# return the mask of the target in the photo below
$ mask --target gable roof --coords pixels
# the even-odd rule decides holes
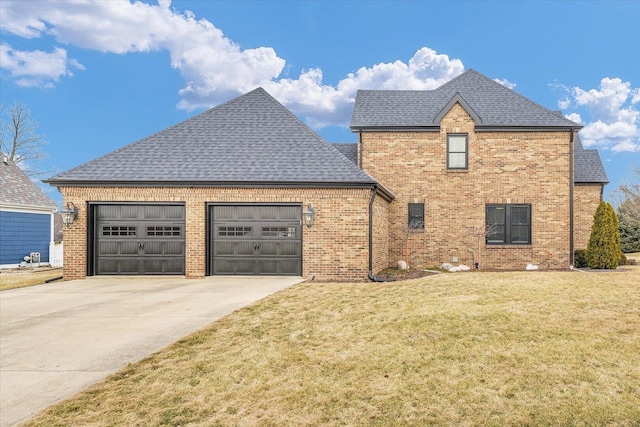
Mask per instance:
[[[380,128],[384,129],[407,128],[429,130],[438,130],[440,120],[456,102],[460,103],[476,122],[476,131],[506,128],[513,129],[551,128],[570,129],[579,129],[581,126],[542,106],[474,70],[470,69],[434,90],[415,91],[377,90],[359,90],[357,94],[351,122],[352,131]]]
[[[4,154],[0,153],[2,157],[0,164],[0,207],[21,209],[19,208],[42,210],[55,211],[57,208],[56,204],[32,181],[27,176],[21,169],[10,161]]]
[[[601,183],[605,184],[609,182],[598,151],[594,149],[584,149],[579,134],[577,134],[574,141],[575,143],[574,158],[575,162],[574,179],[574,183]]]
[[[46,180],[50,185],[110,185],[131,186],[154,185],[251,186],[312,186],[371,187],[377,182],[347,159],[336,149],[324,140],[263,89],[258,88],[155,134]]]

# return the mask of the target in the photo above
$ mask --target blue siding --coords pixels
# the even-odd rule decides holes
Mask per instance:
[[[8,212],[0,211],[0,264],[18,264],[22,261],[24,256],[28,256],[32,252],[40,252],[41,256],[41,262],[49,262],[50,229],[51,225],[51,215],[47,214]]]

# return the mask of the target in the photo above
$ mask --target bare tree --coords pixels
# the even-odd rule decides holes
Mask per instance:
[[[481,262],[482,247],[487,237],[494,236],[497,232],[497,224],[490,224],[482,226],[477,226],[469,227],[469,234],[477,239],[477,257],[475,252],[471,249],[469,250],[472,254],[474,266],[478,265],[479,266]]]
[[[405,237],[401,240],[400,245],[400,256],[404,258],[405,252],[405,245],[407,241],[410,237],[416,233],[424,232],[425,226],[425,221],[412,221],[407,227],[403,229]],[[412,262],[414,257],[410,257]]]
[[[2,117],[2,122],[0,128],[0,150],[12,163],[17,165],[21,163],[25,166],[28,162],[41,160],[46,158],[46,154],[41,148],[48,143],[41,136],[36,133],[38,126],[37,122],[32,118],[30,110],[21,102],[16,102],[6,111],[0,104],[0,114]],[[31,169],[33,165],[29,164],[30,168],[23,168],[28,175],[38,175],[48,173],[45,171],[39,171]],[[9,119],[4,119],[6,115]]]
[[[640,167],[634,165],[632,168],[632,174],[634,179],[630,182],[628,181],[620,185],[613,193],[613,197],[619,199],[614,201],[614,204],[619,206],[626,200],[630,200],[630,213],[638,220],[640,220]]]

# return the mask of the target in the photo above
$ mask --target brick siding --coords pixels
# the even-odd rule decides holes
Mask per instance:
[[[481,269],[524,269],[528,262],[543,268],[558,269],[568,268],[570,261],[569,219],[570,215],[570,132],[474,132],[474,121],[458,103],[442,118],[440,132],[361,132],[362,142],[359,147],[363,169],[393,192],[397,198],[389,205],[389,261],[392,265],[401,258],[414,267],[427,268],[450,262],[457,256],[458,262],[471,266],[477,261]],[[473,234],[474,229],[481,229],[485,223],[485,206],[490,203],[531,203],[532,221],[532,244],[525,246],[497,246],[487,245]],[[468,134],[468,170],[447,170],[447,137],[449,133]],[[425,203],[425,231],[407,233],[409,203]]]
[[[576,250],[581,249],[586,249],[589,241],[592,229],[594,216],[597,209],[601,201],[602,188],[602,184],[576,184],[574,187],[574,247]]]
[[[369,250],[368,229],[369,206],[371,189],[291,189],[199,188],[139,187],[127,188],[83,187],[60,187],[65,203],[72,202],[80,208],[77,221],[65,230],[64,276],[67,280],[85,278],[87,269],[87,202],[180,202],[186,205],[186,276],[192,278],[204,277],[206,272],[206,204],[227,202],[250,203],[300,203],[305,207],[311,202],[315,211],[315,223],[312,228],[303,227],[303,277],[320,281],[361,281],[367,279]],[[382,223],[378,232],[384,234],[375,256],[377,265],[386,265],[386,231]],[[375,212],[376,221],[384,223],[386,202],[377,200]]]

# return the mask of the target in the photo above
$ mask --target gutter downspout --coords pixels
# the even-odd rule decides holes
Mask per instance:
[[[359,130],[358,133],[358,152],[359,156],[358,161],[358,166],[362,169],[363,152],[362,147],[363,142],[362,139],[362,130]]]
[[[570,258],[570,266],[573,267],[574,265],[574,131],[572,128],[570,131],[570,194]]]
[[[378,185],[375,185],[372,190],[372,193],[369,204],[369,259],[369,266],[368,277],[371,281],[378,282],[383,281],[378,279],[373,275],[373,206],[378,189]]]

